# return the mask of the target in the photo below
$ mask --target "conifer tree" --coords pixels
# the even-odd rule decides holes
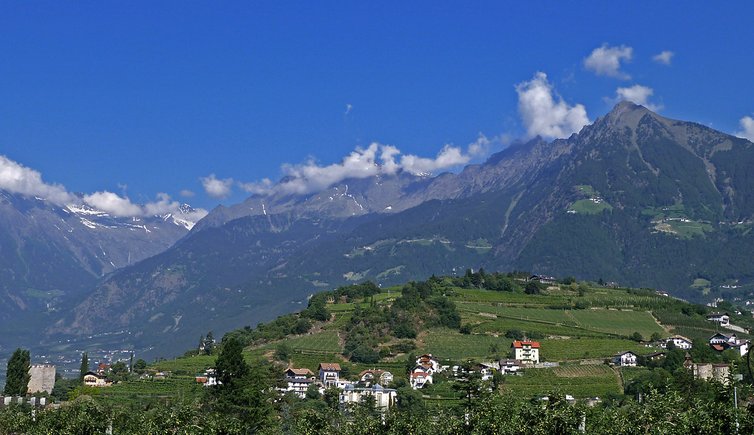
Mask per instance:
[[[4,395],[25,395],[27,392],[28,384],[30,377],[29,371],[30,369],[30,354],[28,350],[17,348],[9,360],[7,365],[6,382],[3,392]]]
[[[82,384],[83,382],[84,376],[89,370],[89,364],[87,351],[82,353],[82,358],[80,368],[80,375],[79,379]]]

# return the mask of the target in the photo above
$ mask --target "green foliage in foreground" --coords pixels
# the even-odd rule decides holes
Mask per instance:
[[[87,434],[104,433],[112,426],[112,434],[240,434],[247,433],[324,434],[501,434],[679,434],[700,433],[709,434],[754,433],[754,416],[750,411],[732,406],[730,389],[720,387],[715,400],[704,400],[675,391],[660,393],[656,390],[649,391],[641,404],[634,401],[591,408],[568,403],[562,395],[552,394],[545,400],[522,400],[513,396],[482,392],[469,401],[463,401],[459,407],[427,412],[411,394],[404,395],[405,399],[384,415],[368,404],[361,404],[343,411],[337,409],[337,402],[329,394],[323,398],[304,401],[288,397],[265,404],[271,411],[264,426],[254,427],[233,415],[213,410],[200,401],[155,404],[147,408],[108,407],[84,396],[60,408],[37,411],[34,419],[29,407],[13,406],[0,409],[0,432],[32,434]]]

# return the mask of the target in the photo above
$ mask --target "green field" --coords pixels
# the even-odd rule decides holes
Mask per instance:
[[[609,358],[623,351],[631,350],[638,354],[645,354],[655,352],[655,348],[647,348],[640,344],[630,340],[624,339],[584,338],[573,338],[571,339],[557,339],[553,340],[549,339],[539,340],[541,344],[541,359],[548,361],[560,361],[584,359],[600,359]]]
[[[495,354],[499,354],[504,355],[508,353],[511,344],[511,340],[504,337],[496,337],[489,335],[481,335],[477,334],[465,335],[453,330],[437,328],[427,331],[424,341],[424,347],[418,350],[417,354],[425,352],[430,353],[442,360],[449,359],[457,361],[462,361],[466,359],[481,359],[489,357]],[[496,347],[497,351],[493,351]]]
[[[601,213],[606,210],[610,211],[614,208],[604,200],[598,201],[591,199],[583,199],[575,202],[567,209],[573,211],[579,214],[597,214]]]
[[[696,221],[663,220],[665,221],[659,222],[654,226],[657,230],[674,234],[683,239],[690,239],[697,236],[703,236],[705,233],[713,231],[712,225],[708,223]]]
[[[654,333],[664,334],[664,330],[657,324],[650,313],[644,311],[599,309],[585,310],[565,310],[541,308],[527,308],[512,306],[496,306],[478,303],[458,303],[459,309],[466,313],[480,314],[474,318],[481,322],[479,330],[487,332],[504,332],[510,329],[518,329],[530,332],[536,332],[548,335],[577,335],[594,336],[602,334],[610,334],[620,336],[627,336],[637,331],[647,339]],[[494,314],[498,319],[487,320],[491,318],[478,313]]]
[[[526,370],[523,376],[504,376],[503,391],[526,397],[536,397],[552,393],[569,394],[577,398],[582,398],[598,396],[603,398],[607,393],[618,394],[623,393],[618,374],[608,366],[600,365],[586,365],[582,366],[569,366],[546,369],[532,369]]]
[[[183,376],[171,375],[165,379],[159,380],[134,380],[115,384],[109,387],[82,387],[81,393],[95,397],[107,403],[144,403],[152,401],[172,398],[177,399],[199,398],[204,392],[202,385],[197,383],[194,376]]]
[[[173,360],[166,360],[157,362],[151,365],[151,368],[157,371],[171,372],[172,374],[179,375],[193,376],[203,371],[207,368],[213,367],[217,356],[197,355],[198,356],[180,357]]]

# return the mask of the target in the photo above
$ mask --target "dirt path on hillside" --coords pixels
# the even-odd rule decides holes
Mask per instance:
[[[659,326],[666,332],[670,334],[671,332],[672,334],[671,328],[660,323],[660,322],[654,315],[651,311],[647,311],[655,322],[656,322],[658,326]]]

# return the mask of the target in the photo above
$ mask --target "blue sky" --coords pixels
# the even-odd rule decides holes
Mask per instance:
[[[744,134],[754,112],[754,58],[752,54],[754,6],[747,3],[685,3],[681,8],[670,2],[473,2],[315,2],[7,2],[0,4],[0,154],[31,182],[10,184],[28,192],[36,189],[33,173],[60,190],[89,194],[92,202],[116,207],[155,201],[159,193],[206,208],[242,200],[249,190],[265,190],[270,185],[250,183],[289,174],[312,178],[342,170],[341,160],[355,149],[379,142],[375,158],[394,145],[393,161],[407,169],[440,171],[460,162],[477,161],[514,139],[540,132],[550,136],[566,135],[607,112],[617,100],[619,87],[625,98],[643,101],[669,117],[696,121],[726,132]],[[445,150],[445,165],[432,159]],[[664,50],[673,53],[654,60]],[[362,151],[354,159],[364,162]]]

